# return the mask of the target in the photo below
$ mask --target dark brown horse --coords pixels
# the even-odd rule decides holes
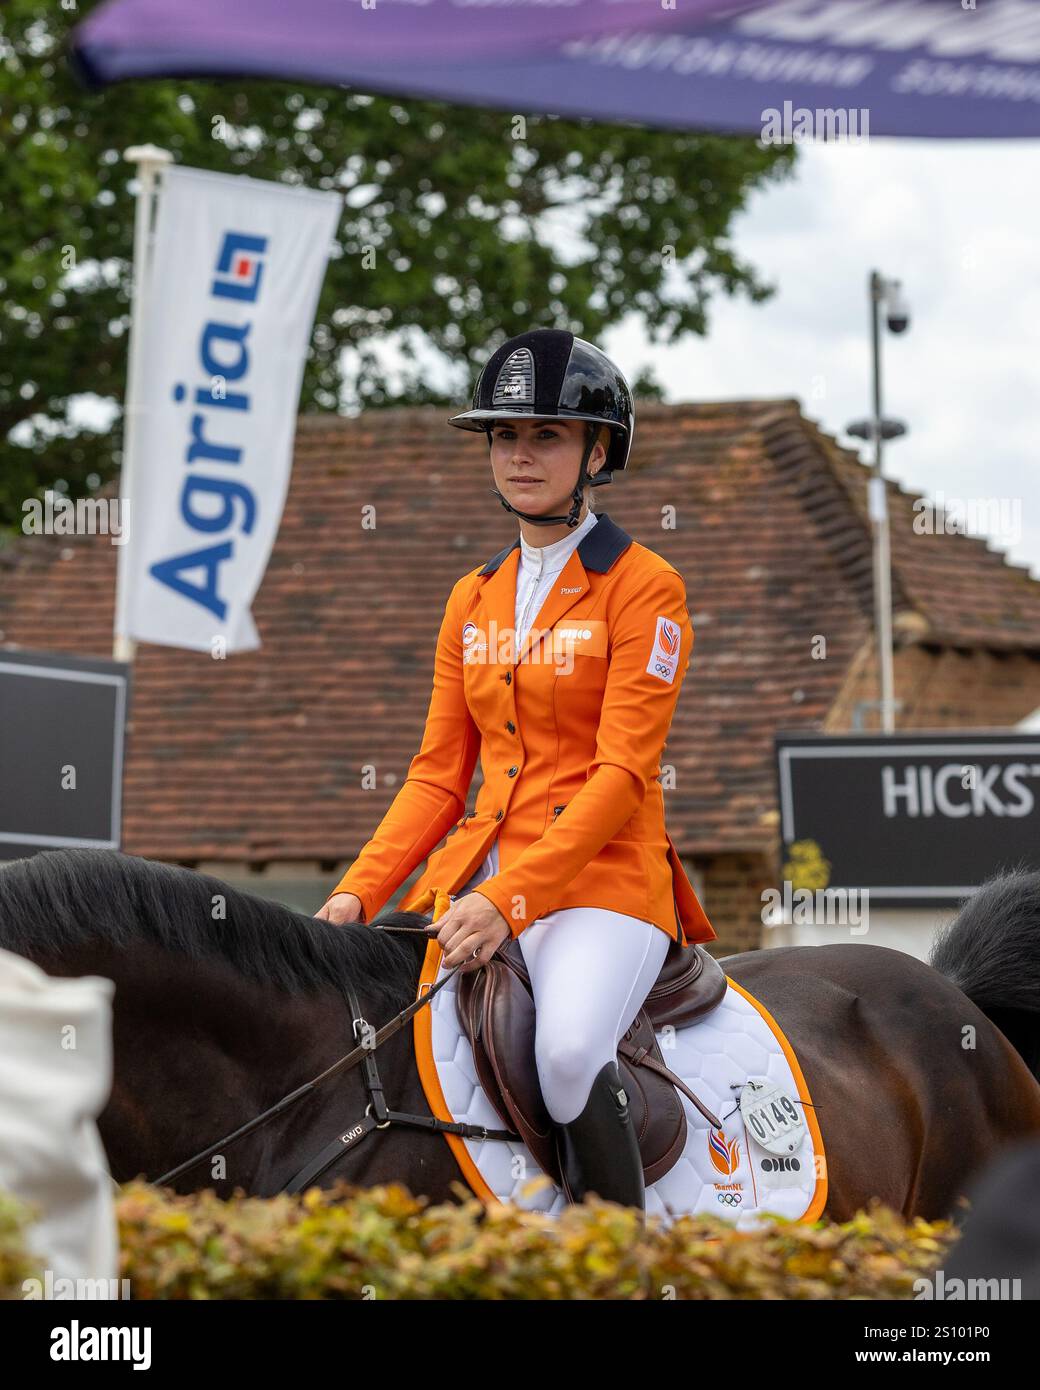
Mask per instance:
[[[336,927],[233,889],[215,878],[115,853],[76,850],[44,853],[0,867],[0,946],[26,956],[54,976],[98,974],[114,980],[114,1088],[99,1125],[115,1178],[157,1177],[264,1110],[355,1047],[343,982],[352,982],[366,1020],[378,1027],[414,1000],[425,939],[388,935],[364,926]],[[930,966],[893,949],[858,944],[767,950],[725,958],[724,969],[768,1008],[796,1047],[828,1150],[829,1216],[843,1220],[875,1195],[907,1215],[948,1215],[970,1179],[1004,1147],[1040,1130],[1040,874],[1016,873],[992,880],[971,899],[935,949]],[[368,1102],[359,1068],[341,1075],[176,1184],[182,1192],[202,1187],[274,1194],[336,1135],[361,1119]],[[365,1186],[394,1179],[435,1200],[448,1200],[461,1175],[443,1137],[394,1126],[374,1131],[323,1175],[325,1186],[342,1176]],[[407,1026],[377,1049],[379,1070],[391,1109],[428,1116]],[[427,919],[391,912],[380,921],[414,925]]]

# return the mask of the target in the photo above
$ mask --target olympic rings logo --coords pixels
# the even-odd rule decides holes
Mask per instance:
[[[716,1194],[719,1203],[734,1206],[741,1204],[743,1195],[730,1192],[721,1192]]]

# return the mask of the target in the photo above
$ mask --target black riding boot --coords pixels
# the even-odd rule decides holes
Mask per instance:
[[[638,1142],[630,1116],[627,1096],[622,1086],[616,1062],[606,1063],[595,1079],[585,1108],[574,1121],[557,1126],[557,1147],[565,1192],[571,1202],[580,1203],[588,1191],[602,1198],[645,1210],[644,1177]]]

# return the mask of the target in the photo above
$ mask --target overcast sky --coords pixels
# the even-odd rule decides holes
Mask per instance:
[[[864,144],[802,144],[795,178],[756,195],[735,226],[736,247],[779,292],[764,306],[720,297],[713,308],[709,336],[674,348],[653,347],[634,324],[607,336],[603,346],[634,372],[651,361],[671,401],[794,396],[809,416],[850,444],[843,427],[870,410],[870,360],[866,279],[872,267],[902,280],[913,313],[910,329],[901,336],[884,333],[884,412],[908,423],[910,433],[886,447],[885,472],[915,492],[964,499],[999,498],[1009,525],[996,546],[1040,577],[1040,255],[1040,141],[932,141],[876,139]]]
[[[733,226],[737,249],[778,292],[763,306],[720,296],[712,306],[708,336],[672,348],[652,345],[634,319],[605,336],[603,345],[633,377],[649,361],[671,401],[782,397],[799,399],[806,414],[848,444],[843,428],[871,407],[867,277],[872,268],[902,280],[913,318],[906,334],[883,334],[885,413],[907,422],[910,434],[886,447],[885,473],[915,493],[998,505],[1007,523],[1003,533],[992,536],[996,547],[1040,577],[1040,141],[931,141],[876,138],[864,143],[802,144],[794,178],[756,194]],[[112,413],[84,403],[84,414],[97,426]]]

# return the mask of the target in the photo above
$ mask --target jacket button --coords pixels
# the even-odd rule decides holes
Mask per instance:
[[[507,775],[511,777],[515,776],[519,770],[518,766],[514,765],[508,771]]]
[[[498,821],[502,819],[504,813],[501,809],[497,811],[495,816],[495,820]]]
[[[516,732],[516,729],[514,724],[511,720],[507,720],[505,726],[510,733],[512,734]]]
[[[504,678],[507,685],[511,683],[512,675],[508,670],[505,674]]]

